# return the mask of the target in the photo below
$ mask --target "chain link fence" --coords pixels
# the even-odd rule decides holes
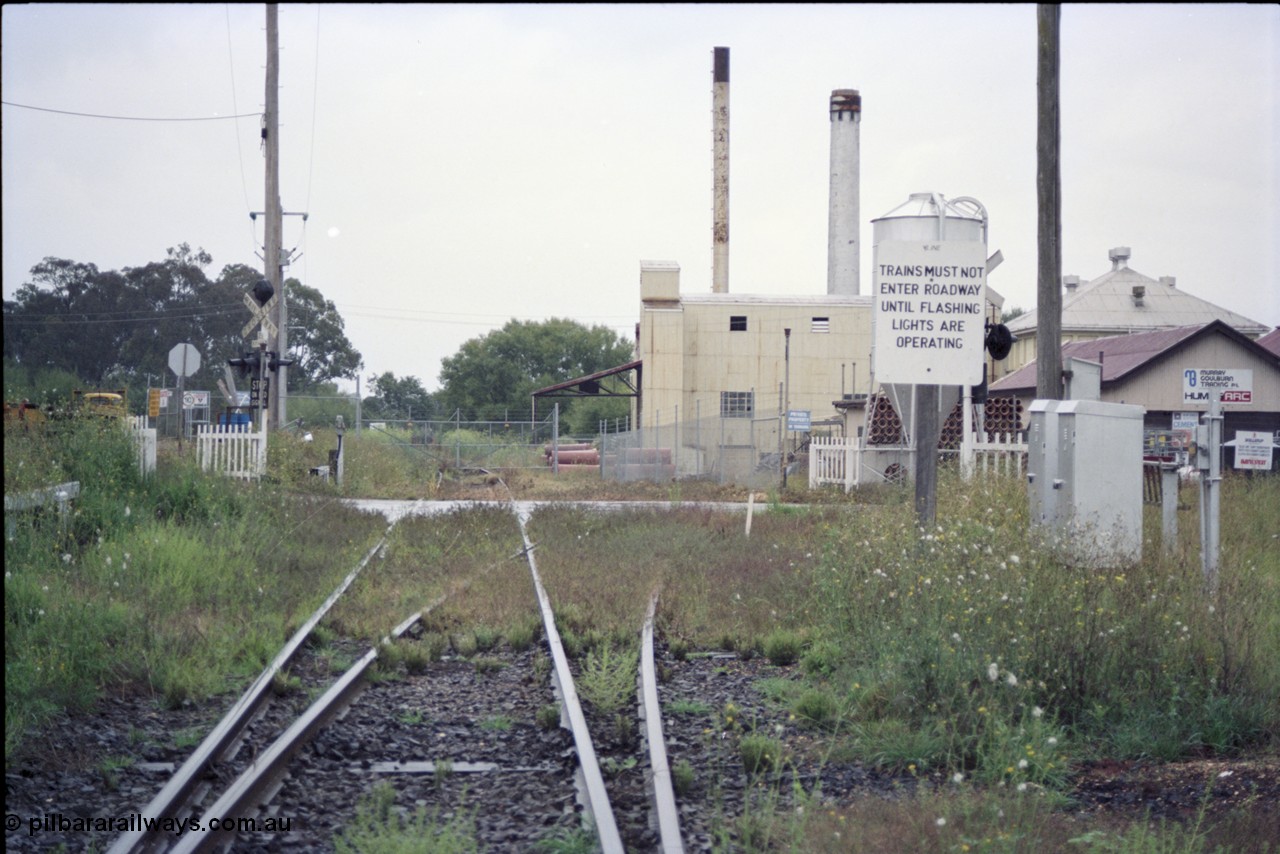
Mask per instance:
[[[780,481],[784,455],[790,475],[800,463],[803,449],[793,439],[784,446],[782,439],[784,425],[781,416],[679,418],[675,412],[664,422],[661,413],[655,413],[654,426],[635,429],[617,429],[617,425],[602,424],[599,439],[601,477],[617,481],[663,481],[693,479],[758,488],[775,485]]]

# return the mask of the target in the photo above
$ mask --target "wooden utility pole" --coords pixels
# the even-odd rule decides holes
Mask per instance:
[[[267,51],[264,125],[262,130],[265,149],[265,222],[264,271],[277,296],[275,323],[277,331],[268,348],[284,357],[287,347],[287,303],[282,274],[282,223],[283,215],[279,189],[279,126],[278,103],[279,81],[278,8],[276,4],[267,4],[266,9]],[[278,428],[286,424],[286,368],[281,366],[269,382],[268,421],[273,420]]]
[[[914,505],[918,525],[921,529],[930,530],[935,523],[937,500],[937,464],[940,433],[939,414],[940,386],[933,384],[920,384],[915,387],[914,411],[916,458]]]
[[[1060,5],[1040,3],[1037,7],[1038,52],[1037,86],[1038,106],[1037,163],[1038,231],[1038,276],[1036,353],[1037,375],[1037,398],[1058,400],[1063,398],[1061,344],[1062,324],[1061,270],[1061,181],[1059,163],[1060,136],[1059,105],[1059,39]]]

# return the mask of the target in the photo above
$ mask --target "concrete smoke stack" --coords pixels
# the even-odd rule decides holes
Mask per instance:
[[[830,155],[828,295],[860,295],[859,194],[861,96],[857,90],[842,89],[832,91],[830,101],[831,142]]]
[[[713,51],[713,258],[712,293],[728,293],[729,257],[729,47],[716,47]]]

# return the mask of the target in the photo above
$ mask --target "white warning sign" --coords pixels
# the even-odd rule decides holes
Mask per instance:
[[[1236,431],[1234,445],[1235,451],[1235,469],[1268,471],[1272,468],[1273,437],[1271,433],[1259,431]]]
[[[885,241],[876,245],[873,266],[873,331],[875,380],[882,383],[976,385],[982,381],[985,328],[985,245],[972,241],[943,241],[925,242]]]

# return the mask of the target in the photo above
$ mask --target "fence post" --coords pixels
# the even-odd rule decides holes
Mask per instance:
[[[962,407],[962,437],[960,453],[960,464],[962,479],[967,482],[972,479],[974,472],[974,460],[975,454],[973,424],[972,426],[973,410],[972,390],[970,386],[965,385]]]
[[[1177,511],[1179,495],[1179,479],[1176,466],[1161,464],[1162,491],[1162,530],[1163,548],[1168,554],[1175,550],[1178,536]]]
[[[700,405],[700,400],[695,400],[695,446],[703,455],[704,461],[708,456],[702,445],[700,437],[701,424]],[[697,473],[699,476],[703,474],[702,469],[703,465],[699,464]]]
[[[558,401],[554,404],[553,411],[552,436],[552,442],[551,446],[552,454],[552,473],[558,476],[558,445],[559,423],[559,405]]]

